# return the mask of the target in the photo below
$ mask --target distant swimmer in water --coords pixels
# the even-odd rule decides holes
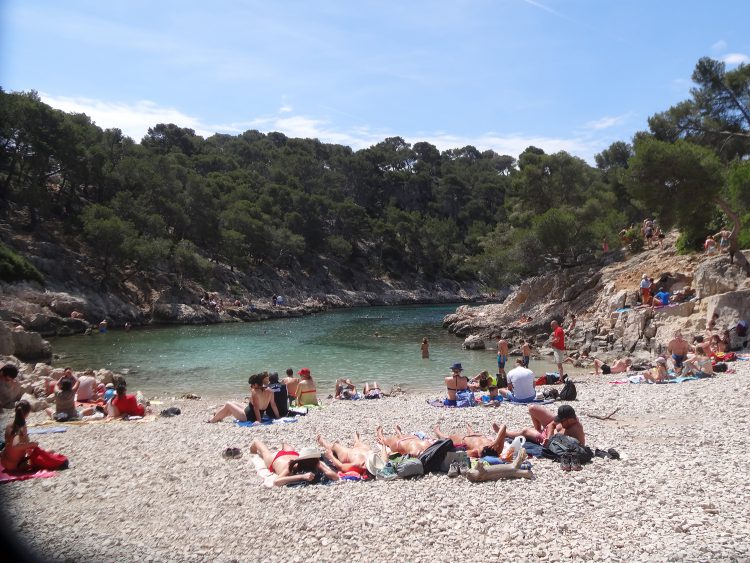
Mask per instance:
[[[424,359],[428,359],[429,357],[429,345],[428,338],[424,337],[422,341],[421,348],[421,352],[423,360]]]

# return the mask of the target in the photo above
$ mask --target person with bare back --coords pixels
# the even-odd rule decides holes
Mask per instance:
[[[463,369],[461,363],[454,363],[451,367],[452,375],[446,376],[444,380],[447,388],[447,397],[444,401],[445,406],[457,407],[457,392],[467,390],[469,385],[469,379],[462,374]]]
[[[415,435],[404,435],[400,427],[395,425],[395,431],[393,436],[389,437],[384,435],[382,426],[378,426],[376,430],[376,437],[377,443],[387,447],[392,452],[417,457],[423,453],[428,447],[434,443],[434,440],[428,439],[422,439]]]
[[[320,447],[324,448],[324,455],[337,470],[344,473],[353,471],[363,476],[369,473],[370,475],[375,476],[378,469],[385,465],[385,461],[368,445],[361,441],[359,433],[355,432],[352,446],[348,447],[336,442],[330,442],[326,440],[319,434],[317,436],[317,441]]]
[[[498,373],[502,375],[505,374],[505,366],[508,358],[509,352],[508,341],[501,336],[497,342],[497,351]]]
[[[494,432],[496,433],[494,437],[487,437],[475,432],[471,425],[467,423],[467,434],[446,434],[442,432],[438,425],[433,426],[433,431],[438,439],[450,439],[453,443],[455,447],[466,446],[468,456],[474,458],[484,457],[486,455],[497,457],[501,454],[505,444],[506,430],[506,426],[493,423],[492,427]]]

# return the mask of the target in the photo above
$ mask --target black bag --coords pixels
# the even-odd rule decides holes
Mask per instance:
[[[713,371],[716,372],[726,372],[728,368],[727,364],[723,362],[718,362],[720,363],[716,363],[713,367]]]
[[[449,451],[450,451],[455,447],[451,439],[440,439],[435,442],[426,449],[419,457],[420,460],[424,468],[424,473],[434,473],[439,472],[444,459]]]
[[[497,387],[500,388],[508,388],[507,374],[504,373],[502,374],[497,373],[496,376]]]
[[[573,382],[569,378],[565,382],[563,387],[559,394],[560,400],[567,401],[571,401],[576,400],[577,396],[577,390]]]
[[[578,440],[569,436],[561,434],[555,434],[549,441],[547,446],[543,447],[542,456],[549,459],[558,460],[564,454],[577,454],[581,463],[589,463],[594,456],[593,451],[587,446],[582,446]]]

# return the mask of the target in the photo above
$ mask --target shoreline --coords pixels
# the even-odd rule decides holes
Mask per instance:
[[[375,426],[430,433],[436,423],[446,432],[462,431],[467,423],[486,434],[494,421],[514,429],[529,424],[526,407],[511,405],[444,410],[426,405],[429,394],[418,393],[372,401],[331,401],[293,423],[242,429],[229,421],[211,425],[200,422],[212,406],[211,400],[166,402],[162,408],[180,406],[183,415],[140,423],[126,422],[72,426],[64,433],[37,436],[42,446],[69,456],[72,467],[50,479],[38,479],[2,485],[3,507],[12,527],[44,560],[213,561],[394,560],[445,560],[456,548],[455,537],[471,538],[460,545],[463,559],[697,561],[743,560],[750,556],[750,494],[743,477],[750,460],[750,439],[742,432],[727,432],[747,422],[746,398],[750,390],[750,361],[731,363],[738,372],[709,379],[669,385],[610,385],[618,376],[575,376],[580,399],[573,403],[585,427],[589,446],[618,449],[622,460],[595,459],[580,472],[565,473],[549,460],[532,460],[535,479],[475,484],[437,474],[410,481],[335,484],[297,489],[264,489],[252,469],[246,446],[256,437],[275,447],[282,439],[297,447],[314,444],[316,434],[348,443],[356,430],[373,447]],[[223,460],[220,453],[227,447],[242,447],[244,454],[239,460]],[[620,407],[610,421],[594,419],[586,414],[606,415]],[[28,423],[37,423],[41,414],[34,413]]]

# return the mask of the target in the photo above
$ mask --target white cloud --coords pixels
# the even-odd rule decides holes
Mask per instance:
[[[86,98],[62,97],[40,94],[45,103],[67,112],[88,114],[98,126],[104,128],[119,128],[127,135],[137,141],[141,140],[149,128],[159,123],[169,123],[193,129],[199,136],[208,137],[215,133],[237,134],[253,128],[263,132],[279,131],[290,137],[316,138],[323,142],[346,145],[355,150],[366,148],[378,143],[391,136],[401,136],[410,143],[425,141],[435,145],[440,151],[472,145],[481,151],[491,149],[498,153],[517,156],[531,145],[541,148],[548,153],[564,151],[593,163],[593,155],[604,149],[615,139],[595,136],[602,130],[622,123],[630,114],[614,117],[607,117],[588,123],[582,132],[577,133],[569,138],[537,135],[485,133],[474,136],[456,135],[444,132],[422,132],[414,134],[407,134],[362,126],[352,127],[346,130],[337,129],[329,120],[301,115],[288,115],[294,110],[290,105],[283,104],[276,115],[260,116],[253,119],[224,124],[207,124],[174,108],[162,107],[151,101],[144,100],[133,103],[110,102]]]
[[[750,63],[750,56],[742,53],[728,53],[722,57],[722,61],[730,65],[738,65],[744,63]]]
[[[586,123],[585,127],[586,129],[597,130],[607,129],[624,123],[631,115],[631,113],[627,113],[619,116],[606,116],[596,120]]]
[[[139,101],[133,104],[103,101],[86,98],[52,96],[40,92],[40,99],[51,106],[66,112],[77,113],[86,113],[100,128],[120,128],[124,134],[139,142],[147,132],[148,128],[160,123],[173,123],[179,126],[194,129],[197,134],[205,136],[214,133],[210,129],[205,127],[198,119],[187,115],[174,108],[162,107],[155,103],[147,100]]]
[[[718,53],[722,52],[726,50],[728,46],[727,42],[723,40],[719,40],[712,45],[711,48],[714,53]]]

